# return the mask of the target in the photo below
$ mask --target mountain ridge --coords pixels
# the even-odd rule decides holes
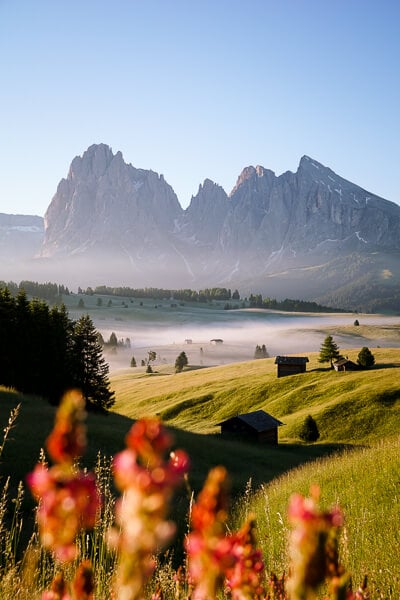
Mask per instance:
[[[296,172],[287,171],[279,175],[260,165],[244,167],[229,195],[219,184],[206,177],[187,208],[183,209],[173,189],[162,175],[150,170],[139,169],[125,162],[121,152],[114,153],[107,144],[93,144],[81,155],[73,159],[66,178],[61,180],[45,214],[43,242],[37,256],[49,265],[59,262],[65,272],[82,270],[82,277],[90,277],[93,283],[119,283],[181,287],[227,285],[265,292],[278,298],[291,297],[325,301],[343,286],[367,287],[377,283],[383,271],[390,274],[383,282],[397,297],[400,280],[400,207],[343,178],[308,155],[302,156]],[[367,264],[369,268],[369,283],[365,283]]]

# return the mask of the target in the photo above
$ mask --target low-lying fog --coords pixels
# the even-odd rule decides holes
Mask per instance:
[[[256,345],[265,345],[270,356],[295,353],[302,354],[318,351],[326,335],[330,333],[328,328],[343,325],[352,325],[357,317],[361,325],[400,325],[400,318],[375,315],[362,315],[346,314],[322,315],[284,314],[255,309],[249,310],[212,312],[209,316],[212,320],[208,320],[206,313],[195,315],[189,315],[180,322],[174,322],[168,319],[158,319],[157,324],[152,320],[133,320],[125,319],[97,319],[93,316],[94,323],[107,342],[112,331],[116,333],[118,340],[130,338],[131,348],[118,348],[116,355],[107,351],[105,355],[111,370],[128,367],[133,354],[139,367],[142,359],[146,359],[148,350],[157,352],[157,359],[154,364],[173,363],[180,352],[184,350],[188,357],[189,364],[209,366],[253,359]],[[393,338],[368,340],[358,335],[354,331],[346,335],[332,334],[340,349],[383,346],[391,347],[400,346],[400,333],[396,342]],[[216,339],[223,342],[211,342]]]

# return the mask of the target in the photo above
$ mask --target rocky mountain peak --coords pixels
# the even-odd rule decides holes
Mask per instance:
[[[256,173],[256,169],[252,166],[249,166],[244,168],[237,179],[236,183],[229,196],[232,196],[243,183],[249,179]]]

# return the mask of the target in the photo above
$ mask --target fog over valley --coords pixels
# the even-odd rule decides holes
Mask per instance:
[[[130,311],[129,315],[109,317],[93,312],[92,316],[94,323],[106,342],[114,331],[119,341],[129,339],[130,347],[118,347],[116,352],[105,348],[105,356],[111,370],[128,367],[133,354],[139,367],[141,359],[147,359],[147,352],[153,349],[157,354],[156,366],[165,363],[171,364],[182,350],[187,354],[190,366],[212,366],[253,359],[256,345],[265,345],[270,356],[318,352],[325,336],[332,334],[341,351],[364,346],[400,347],[400,316],[341,314],[290,314],[259,309],[227,310],[202,308],[198,309],[181,309],[174,312],[162,307],[153,307],[154,318],[150,317],[146,308],[146,316],[139,319],[140,310]],[[364,334],[373,337],[363,337],[363,327],[357,328],[353,326],[356,318],[362,326],[375,326],[375,334]],[[390,328],[390,335],[385,335],[385,327]],[[337,328],[348,328],[347,330],[335,332]],[[376,325],[382,329],[376,334]]]

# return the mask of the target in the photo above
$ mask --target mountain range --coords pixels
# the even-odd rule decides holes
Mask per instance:
[[[309,299],[325,304],[358,310],[396,309],[400,296],[400,206],[379,197],[348,181],[312,158],[303,156],[295,173],[288,171],[279,176],[262,166],[251,166],[244,168],[230,194],[208,178],[204,181],[186,209],[182,208],[174,191],[162,175],[126,164],[120,151],[115,154],[106,144],[95,144],[73,159],[67,177],[61,180],[46,212],[43,223],[39,217],[0,215],[0,256],[3,264],[29,257],[30,268],[63,279],[59,283],[89,285],[128,285],[132,287],[202,288],[219,286],[238,288],[243,295],[251,291],[280,299],[285,297]]]

